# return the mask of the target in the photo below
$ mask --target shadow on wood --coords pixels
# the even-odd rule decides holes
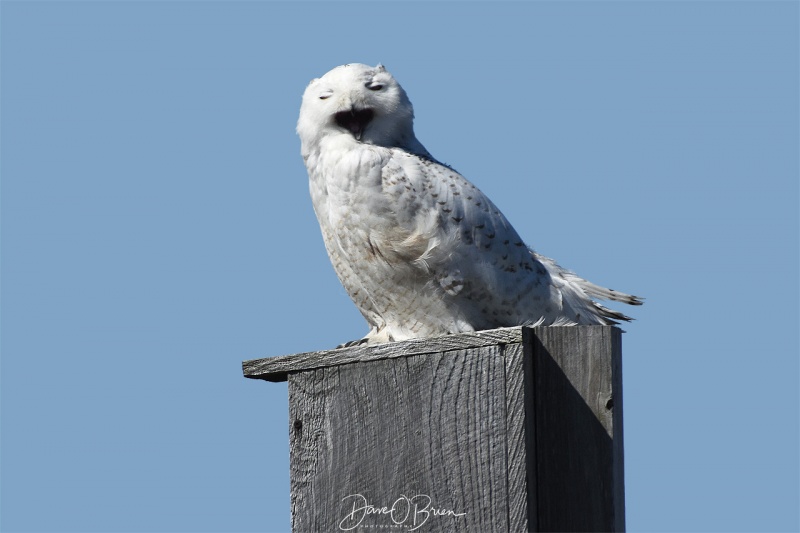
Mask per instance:
[[[370,530],[392,527],[418,531],[606,531],[624,530],[624,494],[622,486],[622,455],[620,333],[616,327],[510,328],[367,347],[358,347],[244,362],[246,377],[289,381],[291,499],[293,531]]]
[[[611,337],[604,337],[577,327],[567,338],[559,331],[541,328],[533,338],[534,369],[535,437],[537,501],[536,531],[601,531],[624,530],[624,482],[622,438],[622,391],[619,329],[613,328]],[[609,348],[613,357],[602,357]],[[575,345],[582,347],[576,353]]]

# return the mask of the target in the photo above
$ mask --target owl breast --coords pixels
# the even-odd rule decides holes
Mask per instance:
[[[414,191],[419,187],[391,168],[394,163],[391,149],[356,144],[336,159],[321,154],[319,164],[309,173],[312,199],[327,250],[335,271],[345,289],[367,321],[388,340],[398,340],[474,329],[448,298],[447,288],[437,281],[437,271],[425,262],[425,255],[440,239],[441,223],[437,212],[420,208],[426,190]],[[451,290],[458,284],[458,280],[450,279]]]

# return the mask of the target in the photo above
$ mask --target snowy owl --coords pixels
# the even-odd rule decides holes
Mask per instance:
[[[301,151],[309,176],[311,198],[330,260],[343,286],[372,329],[358,342],[377,343],[519,325],[614,324],[631,318],[597,303],[594,298],[640,305],[640,298],[601,287],[583,279],[529,248],[495,205],[480,190],[452,168],[437,161],[416,138],[413,129],[414,110],[404,90],[382,65],[349,64],[337,67],[309,83],[303,95],[297,129],[301,142]]]

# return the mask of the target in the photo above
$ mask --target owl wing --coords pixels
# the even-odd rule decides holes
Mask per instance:
[[[430,276],[429,288],[442,291],[445,295],[461,301],[460,309],[469,309],[473,304],[463,302],[469,299],[481,311],[480,316],[466,317],[478,328],[517,324],[519,316],[508,316],[523,298],[536,297],[541,300],[549,298],[551,289],[547,270],[534,256],[502,213],[478,188],[453,169],[434,160],[395,150],[382,168],[382,189],[396,207],[398,232],[390,247],[419,268],[420,274]],[[496,320],[482,316],[496,312],[507,315]]]
[[[417,214],[416,233],[428,237],[424,251],[417,248],[418,262],[432,274],[432,285],[457,300],[460,310],[466,310],[467,319],[476,329],[524,324],[613,324],[631,319],[625,315],[599,304],[595,299],[611,300],[633,305],[642,305],[641,298],[596,285],[559,266],[556,262],[529,249],[499,209],[474,185],[450,167],[428,159],[416,157],[416,161],[405,161],[404,167],[409,183],[392,191],[400,197],[414,204]]]

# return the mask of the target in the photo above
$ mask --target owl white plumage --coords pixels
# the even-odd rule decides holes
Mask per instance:
[[[304,93],[297,128],[310,181],[311,196],[327,251],[338,277],[372,329],[360,342],[376,343],[518,325],[613,324],[630,318],[595,302],[595,297],[638,305],[642,303],[638,297],[603,288],[581,278],[528,248],[497,207],[479,190],[456,171],[434,159],[413,134],[413,108],[404,90],[384,67],[350,64],[337,67],[310,83]]]

